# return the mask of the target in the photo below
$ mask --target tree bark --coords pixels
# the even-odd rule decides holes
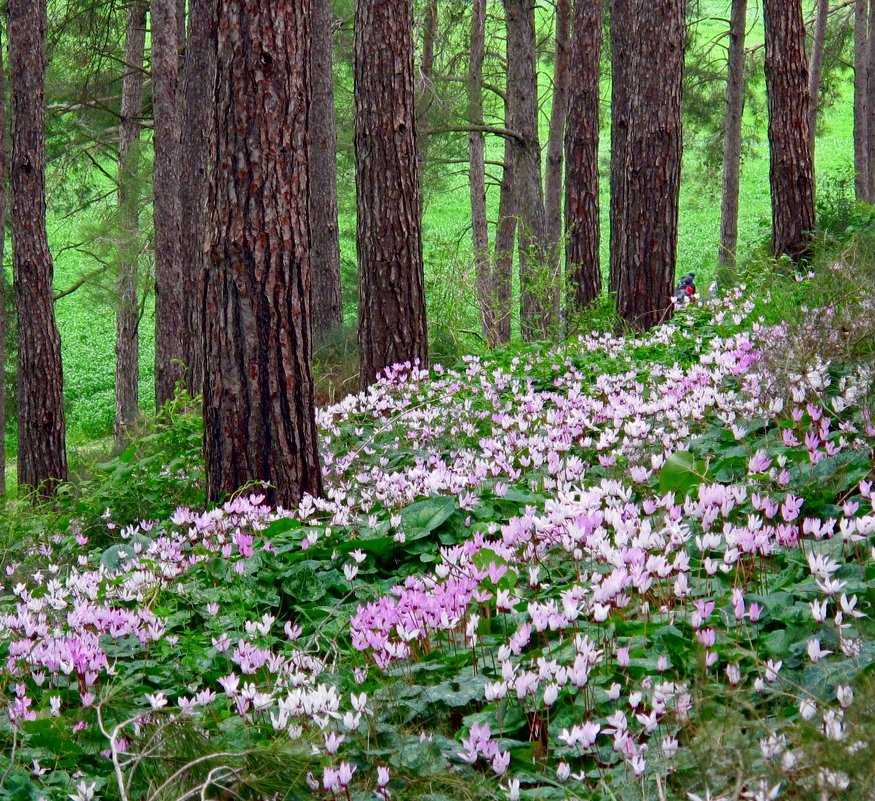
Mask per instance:
[[[772,252],[777,257],[786,255],[795,260],[805,257],[810,251],[810,237],[815,225],[813,182],[813,169],[809,129],[808,61],[805,46],[805,31],[800,0],[767,0],[764,4],[766,86],[769,116],[770,174],[772,209]]]
[[[590,305],[599,297],[601,289],[598,149],[599,145],[600,63],[603,5],[602,0],[577,0],[574,7],[569,83],[570,91],[565,141],[566,163],[566,196],[565,219],[566,243],[566,270],[569,290],[568,301],[570,311],[580,310]]]
[[[665,320],[671,313],[676,261],[678,213],[682,148],[682,98],[684,63],[685,0],[633,0],[635,48],[631,69],[635,79],[630,108],[623,219],[628,228],[623,235],[617,303],[619,315],[634,329],[647,329]]]
[[[413,0],[356,0],[354,69],[355,79],[355,135],[358,255],[360,279],[359,331],[360,375],[363,388],[374,381],[383,368],[408,361],[426,368],[428,359],[420,216],[420,177],[416,151],[413,24]]]
[[[9,48],[12,104],[12,166],[11,171],[13,255],[19,334],[17,409],[18,417],[18,483],[24,489],[34,489],[44,496],[52,495],[59,482],[66,481],[65,423],[60,339],[53,308],[53,265],[46,234],[44,100],[46,9],[45,0],[9,0]]]
[[[746,34],[747,0],[733,0],[731,13],[727,71],[726,106],[726,117],[724,130],[720,245],[718,252],[718,263],[721,271],[731,271],[735,267],[737,250],[742,126],[745,96],[745,40]]]
[[[629,229],[629,225],[626,219],[626,192],[629,127],[632,75],[631,69],[632,49],[632,0],[610,0],[611,63],[611,131],[610,180],[610,246],[609,287],[611,294],[619,290],[619,279],[623,270],[622,255],[626,249],[624,239]]]
[[[868,29],[868,0],[855,0],[854,52],[854,122],[853,126],[855,179],[855,191],[857,199],[871,201],[869,190],[869,181],[870,163],[868,143],[868,49],[869,44]]]
[[[875,201],[875,163],[872,155],[875,150],[875,0],[869,0],[868,11],[867,51],[866,106],[866,148],[868,152],[869,166],[867,189],[867,200],[871,202]]]
[[[809,98],[809,124],[810,146],[812,153],[812,159],[815,149],[817,120],[824,53],[826,33],[829,11],[829,0],[816,0],[817,4],[815,20],[812,32],[812,41],[809,65],[809,82],[808,86]]]
[[[204,346],[203,297],[206,263],[205,253],[209,180],[209,157],[211,141],[214,134],[212,106],[216,66],[216,4],[210,0],[190,0],[188,20],[189,26],[182,93],[181,157],[179,174],[180,188],[180,254],[184,326],[183,359],[186,366],[185,378],[187,391],[192,398],[202,395],[204,388]]]
[[[520,323],[523,340],[548,339],[555,329],[555,296],[557,281],[550,257],[547,235],[541,164],[541,152],[538,133],[538,111],[535,26],[534,5],[528,0],[504,0],[507,32],[507,81],[508,127],[520,136],[512,140],[514,180],[514,199],[518,221],[519,264],[520,268]]]
[[[205,447],[208,497],[216,502],[249,482],[265,482],[269,502],[290,508],[306,493],[320,495],[321,485],[311,361],[311,311],[307,123],[310,86],[311,0],[288,0],[278,6],[273,0],[218,0],[217,75],[213,107],[215,134],[211,162],[215,165],[210,184],[208,258],[205,295],[206,375],[204,397]]]
[[[311,60],[312,93],[309,123],[311,135],[311,157],[310,210],[312,249],[312,295],[314,335],[317,341],[343,325],[336,175],[336,134],[333,89],[331,0],[312,0],[313,12],[313,38]]]
[[[490,348],[498,345],[498,333],[496,324],[495,291],[489,247],[488,225],[486,207],[485,168],[485,147],[483,131],[471,130],[468,136],[469,162],[469,179],[473,246],[477,294],[483,336]],[[482,95],[483,63],[485,55],[486,0],[472,0],[469,66],[467,80],[467,120],[475,128],[483,125],[483,100]]]
[[[180,131],[178,89],[178,9],[176,0],[151,0],[151,24],[154,133],[153,203],[155,242],[155,372],[156,403],[157,409],[173,397],[177,382],[183,377],[186,354],[183,344],[186,328],[183,297],[181,257],[180,148]]]
[[[493,281],[497,338],[497,344],[508,344],[511,338],[513,265],[514,247],[516,236],[517,222],[514,186],[513,144],[509,138],[505,138],[504,143],[503,169],[499,197],[498,220],[495,239],[495,251],[493,267]],[[507,116],[507,106],[505,112]]]
[[[125,73],[123,78],[119,130],[118,197],[119,231],[115,353],[116,363],[114,436],[116,448],[120,450],[125,446],[139,415],[138,379],[139,375],[139,342],[138,267],[139,245],[139,171],[145,37],[147,6],[146,2],[133,2],[127,9],[125,59]]]
[[[571,21],[571,0],[556,0],[555,41],[553,91],[547,147],[544,202],[546,219],[546,234],[552,267],[558,279],[561,274],[559,265],[560,245],[562,234],[562,181],[566,123],[569,106],[569,71],[570,51],[569,40]],[[554,292],[555,304],[554,315],[558,318],[560,293]]]
[[[3,40],[0,34],[0,498],[6,495],[6,453],[5,444],[6,422],[6,399],[5,380],[7,324],[5,275],[3,270],[5,250],[7,193],[7,148],[5,90],[5,66]]]

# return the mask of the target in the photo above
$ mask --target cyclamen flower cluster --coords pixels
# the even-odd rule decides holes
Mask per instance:
[[[784,329],[762,329],[701,340],[680,318],[647,335],[627,339],[596,333],[545,354],[516,356],[506,366],[471,356],[459,370],[397,365],[370,389],[319,412],[327,490],[325,499],[305,498],[296,510],[268,509],[260,497],[240,498],[206,513],[180,509],[167,522],[146,521],[118,532],[123,548],[101,564],[83,536],[76,536],[75,564],[63,567],[58,541],[38,549],[46,568],[25,576],[26,564],[8,570],[16,603],[0,615],[0,636],[9,649],[5,670],[16,685],[6,713],[16,727],[43,713],[70,716],[72,737],[93,724],[106,685],[131,661],[176,644],[170,621],[155,611],[154,599],[165,591],[196,600],[209,561],[227,564],[232,583],[256,571],[259,555],[277,550],[265,531],[275,522],[291,518],[300,524],[300,549],[332,548],[378,533],[406,543],[404,508],[425,496],[453,496],[464,520],[465,538],[440,550],[434,569],[407,576],[388,593],[348,610],[349,663],[363,681],[441,651],[482,678],[482,712],[495,718],[467,721],[447,757],[500,778],[510,797],[521,793],[512,748],[502,744],[501,720],[513,709],[559,783],[585,782],[593,767],[622,764],[633,778],[668,772],[697,703],[681,659],[692,654],[708,683],[763,698],[782,689],[781,660],[742,665],[743,654],[777,610],[758,590],[770,564],[791,554],[808,567],[813,585],[804,602],[814,627],[803,656],[812,664],[855,660],[864,646],[856,621],[871,610],[844,577],[850,554],[865,561],[875,526],[875,499],[866,480],[830,515],[811,512],[796,474],[870,448],[875,431],[863,403],[873,379],[864,368],[834,379],[826,362],[808,364],[786,399],[775,396],[762,347],[789,335]],[[365,693],[343,693],[331,678],[339,655],[323,653],[303,636],[302,623],[259,611],[230,629],[209,622],[223,611],[211,600],[204,615],[213,650],[227,671],[217,682],[167,687],[137,698],[134,723],[109,745],[117,752],[133,749],[145,730],[171,715],[204,725],[216,710],[273,737],[305,739],[324,757],[323,771],[307,778],[313,794],[343,797],[354,782],[386,800],[390,796],[388,767],[372,764],[370,774],[347,755],[377,710]],[[717,421],[738,451],[733,477],[699,476],[688,494],[659,487],[661,470]],[[845,743],[845,712],[855,703],[851,687],[839,685],[834,709],[813,698],[801,701],[800,717],[819,720],[825,737]],[[709,302],[717,325],[742,325],[753,305],[737,295]],[[638,351],[680,344],[699,355],[686,366],[637,362]],[[787,739],[763,744],[763,754],[791,776],[802,769]],[[367,566],[364,550],[333,559],[350,586]],[[776,429],[776,448],[753,436],[762,424]]]

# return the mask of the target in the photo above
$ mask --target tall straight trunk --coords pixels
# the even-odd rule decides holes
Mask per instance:
[[[730,21],[726,98],[726,116],[724,129],[720,244],[718,254],[718,261],[721,271],[731,271],[735,268],[737,250],[742,126],[745,96],[745,40],[746,34],[747,0],[733,0]]]
[[[767,0],[764,4],[766,86],[769,116],[770,174],[772,209],[772,252],[777,257],[786,255],[795,260],[806,256],[810,249],[810,236],[815,224],[812,153],[810,145],[809,120],[808,61],[805,46],[805,31],[800,0]]]
[[[9,49],[12,107],[12,155],[11,178],[13,257],[19,336],[17,409],[18,419],[18,483],[24,489],[35,489],[45,496],[52,495],[58,483],[67,479],[63,385],[60,339],[53,307],[53,265],[46,234],[44,97],[46,12],[45,0],[9,0]]]
[[[192,398],[202,395],[205,371],[204,362],[203,288],[206,265],[205,253],[207,218],[207,199],[209,184],[209,157],[213,126],[213,91],[216,72],[216,4],[210,0],[190,0],[188,19],[189,26],[182,92],[182,117],[180,149],[180,239],[183,323],[184,327],[183,358],[186,368],[185,378],[187,391]]]
[[[495,237],[495,246],[492,277],[494,296],[497,340],[497,344],[507,344],[511,340],[513,265],[514,247],[516,238],[517,222],[514,186],[514,146],[511,138],[506,138],[504,146],[502,176],[499,194],[498,220]],[[507,106],[505,112],[507,121]]]
[[[826,33],[829,11],[829,0],[817,0],[816,14],[812,34],[812,41],[809,65],[809,81],[808,85],[809,101],[809,124],[810,146],[813,154],[815,149],[816,129],[819,105],[819,98],[824,54]]]
[[[600,66],[603,5],[602,0],[576,0],[573,21],[569,82],[570,90],[565,146],[566,168],[566,200],[565,217],[568,300],[570,311],[579,310],[591,304],[599,297],[601,290],[598,150],[599,144]]]
[[[434,94],[433,81],[435,40],[438,22],[438,0],[428,0],[423,21],[422,50],[416,83],[416,128],[417,132],[416,149],[421,183],[426,172],[429,142],[429,132],[430,124],[429,117]],[[424,193],[420,190],[420,207],[424,201]]]
[[[216,502],[249,482],[264,482],[270,502],[290,509],[306,493],[321,494],[313,379],[311,374],[310,281],[307,120],[310,86],[311,0],[288,0],[278,6],[273,0],[218,0],[217,69],[213,107],[214,142],[211,163],[215,165],[210,183],[208,245],[205,299],[206,373],[204,397],[205,448],[208,497]]]
[[[147,2],[134,2],[128,7],[127,16],[125,58],[125,73],[123,77],[119,132],[118,192],[119,236],[116,312],[115,373],[115,412],[114,431],[116,448],[121,449],[126,443],[139,414],[138,378],[139,374],[139,317],[138,294],[139,218],[139,153],[144,76],[144,57]]]
[[[628,227],[623,236],[617,303],[619,315],[634,329],[647,329],[661,322],[671,314],[677,250],[678,212],[682,148],[682,103],[685,27],[685,0],[634,0],[632,6],[634,18],[635,48],[631,69],[635,79],[629,117],[628,156],[623,220]]]
[[[554,271],[559,272],[560,241],[562,236],[562,181],[566,122],[569,104],[569,63],[571,54],[569,42],[571,19],[571,0],[556,0],[555,44],[553,90],[547,147],[545,179],[545,195],[546,234]],[[554,295],[557,302],[560,296],[558,292]]]
[[[7,145],[5,95],[5,65],[2,35],[0,35],[0,498],[6,494],[6,453],[5,444],[6,422],[6,402],[5,379],[7,322],[6,311],[6,293],[4,269],[7,195]]]
[[[311,160],[310,209],[312,252],[312,295],[314,335],[317,341],[343,325],[336,175],[336,133],[333,88],[331,0],[311,0],[313,11],[313,35],[311,59],[312,92],[309,122],[311,138],[310,155]]]
[[[496,324],[495,291],[490,254],[486,205],[484,136],[482,131],[471,130],[468,135],[469,165],[469,179],[472,233],[478,304],[480,309],[482,334],[490,348],[498,345],[498,334]],[[467,120],[473,126],[483,126],[483,99],[482,95],[483,63],[485,55],[486,0],[472,0],[469,67],[467,78]]]
[[[868,9],[868,17],[866,71],[867,75],[866,80],[866,148],[868,152],[869,166],[867,188],[867,200],[875,203],[875,162],[872,155],[875,151],[875,0],[869,0]]]
[[[627,210],[625,202],[627,174],[626,164],[629,146],[629,124],[632,78],[631,68],[633,24],[632,13],[632,0],[610,0],[611,65],[611,133],[610,176],[610,246],[609,289],[613,294],[619,290],[619,279],[623,269],[622,256],[625,249],[624,239],[630,228],[625,216]]]
[[[428,352],[420,216],[420,177],[416,151],[413,24],[413,0],[357,0],[355,11],[354,73],[355,77],[355,135],[358,255],[360,279],[359,329],[360,375],[362,387],[369,385],[385,367],[406,362],[427,366]]]
[[[518,222],[520,281],[520,320],[524,340],[547,339],[555,328],[555,294],[557,290],[556,274],[549,257],[541,166],[541,152],[538,133],[538,110],[535,25],[534,5],[528,0],[504,0],[507,34],[507,80],[508,126],[515,134],[513,142],[514,197]]]
[[[181,262],[180,133],[178,90],[178,9],[176,0],[151,0],[151,24],[154,135],[153,202],[155,242],[155,374],[156,404],[158,408],[173,397],[177,382],[183,377],[185,356],[185,318],[183,296],[183,274]]]
[[[868,49],[869,45],[868,28],[868,0],[855,0],[854,55],[854,121],[853,125],[855,182],[855,193],[858,200],[871,200],[869,188],[870,156],[868,146]]]

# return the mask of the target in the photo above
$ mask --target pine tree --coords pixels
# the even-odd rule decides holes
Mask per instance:
[[[795,260],[805,257],[809,253],[811,233],[814,229],[815,219],[812,151],[810,147],[808,65],[801,0],[764,0],[766,88],[769,114],[770,176],[772,211],[772,252],[776,257],[786,255]]]
[[[420,216],[420,180],[416,146],[412,0],[357,0],[355,10],[355,143],[357,203],[357,232],[360,285],[359,323],[360,375],[363,387],[373,382],[382,369],[397,363],[418,361],[421,367],[427,366],[427,342]]]
[[[565,141],[566,181],[565,227],[566,235],[566,270],[569,289],[568,301],[570,310],[579,310],[593,303],[601,293],[598,149],[599,143],[600,63],[603,5],[601,0],[578,0],[575,4],[571,42],[570,93]]]
[[[13,260],[19,335],[17,407],[18,425],[18,482],[21,487],[37,490],[43,495],[51,495],[58,483],[67,480],[63,386],[60,340],[53,307],[53,262],[47,243],[45,185],[45,104],[44,100],[46,9],[45,0],[9,0],[9,50],[12,106],[12,151],[11,180]]]
[[[313,380],[311,373],[311,310],[307,120],[310,86],[309,77],[311,0],[289,0],[278,6],[273,0],[219,0],[216,86],[213,107],[215,132],[209,200],[208,259],[205,294],[206,373],[204,395],[205,448],[208,497],[216,502],[251,481],[266,483],[268,501],[290,508],[306,493],[321,494]]]

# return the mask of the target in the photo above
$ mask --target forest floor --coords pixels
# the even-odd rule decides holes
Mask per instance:
[[[185,799],[193,797],[363,799],[624,799],[871,799],[875,790],[875,764],[863,758],[875,734],[875,494],[873,490],[873,291],[871,249],[847,243],[822,255],[809,277],[764,276],[761,283],[688,307],[645,337],[595,332],[561,345],[516,347],[421,375],[400,369],[377,386],[318,412],[327,495],[284,512],[245,495],[205,513],[200,420],[180,409],[118,457],[104,464],[43,510],[11,502],[0,523],[5,590],[0,597],[0,708],[0,799]]]

